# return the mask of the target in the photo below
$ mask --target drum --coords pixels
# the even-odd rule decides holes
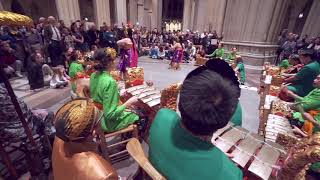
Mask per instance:
[[[211,142],[222,151],[226,153],[230,153],[234,157],[230,159],[239,166],[244,172],[245,176],[249,176],[256,177],[254,179],[260,178],[263,179],[268,179],[273,176],[272,174],[273,170],[277,168],[277,163],[287,152],[278,144],[269,141],[265,142],[263,139],[263,137],[253,133],[251,133],[244,129],[240,127],[233,127],[230,122],[228,125],[214,133]]]

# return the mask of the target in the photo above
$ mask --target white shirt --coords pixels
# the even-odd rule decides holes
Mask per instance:
[[[54,26],[51,26],[52,31],[53,33],[51,39],[56,41],[60,41],[61,40],[61,36],[58,28]]]

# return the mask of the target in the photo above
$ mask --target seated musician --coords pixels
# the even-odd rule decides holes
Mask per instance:
[[[98,148],[97,143],[93,142],[94,129],[97,126],[102,115],[95,106],[92,101],[84,98],[79,98],[68,102],[58,110],[55,116],[55,121],[56,135],[53,147],[52,156],[52,166],[54,179],[65,180],[75,179],[80,180],[96,180],[107,179],[114,180],[118,179],[118,175],[110,163],[98,155]]]
[[[223,58],[224,54],[224,50],[223,45],[224,44],[220,43],[219,42],[218,47],[212,54],[208,55],[207,55],[204,57],[213,58],[211,57]]]
[[[135,103],[137,102],[137,98],[135,97],[130,98],[129,100],[121,105],[119,97],[120,98],[118,86],[117,82],[113,78],[109,72],[115,68],[115,58],[105,49],[98,49],[94,55],[94,59],[95,63],[94,68],[97,71],[91,75],[90,80],[90,91],[91,97],[95,103],[98,108],[104,112],[104,118],[101,122],[102,129],[106,132],[113,132],[125,128],[139,119],[137,115],[127,110],[129,108]]]
[[[236,109],[240,92],[239,84],[232,68],[225,61],[209,60],[205,66],[201,66],[189,73],[184,81],[180,92],[179,109],[181,113],[181,117],[174,111],[167,109],[161,109],[156,116],[150,130],[149,158],[154,167],[163,175],[168,179],[180,180],[197,179],[226,179],[230,180],[235,179],[242,179],[242,171],[231,162],[225,154],[211,143],[212,134],[219,129],[227,125]]]
[[[241,85],[244,85],[246,78],[245,69],[242,57],[237,55],[235,61],[234,60],[235,66],[234,72],[235,71],[238,75],[239,73],[239,80]]]
[[[313,57],[313,51],[308,49],[306,50],[302,50],[299,52],[299,56],[302,63],[305,65],[297,74],[290,76],[284,80],[285,83],[289,83],[290,84],[281,88],[281,92],[279,96],[282,100],[290,101],[290,98],[286,98],[286,92],[292,91],[295,94],[302,97],[307,95],[308,93],[314,89],[313,84],[313,80],[319,75],[320,71],[320,65],[318,61],[312,59]]]
[[[236,59],[237,52],[237,48],[235,47],[233,47],[229,53],[224,56],[224,59],[229,62],[234,62],[232,61]]]
[[[306,137],[310,136],[314,133],[319,131],[320,129],[320,75],[318,75],[313,84],[315,88],[315,89],[310,92],[307,96],[303,97],[301,97],[295,94],[291,91],[287,92],[290,97],[294,98],[296,103],[291,107],[296,111],[293,115],[293,119],[295,119],[292,123],[295,127],[295,132],[297,132]],[[302,128],[302,132],[301,130],[297,128]],[[295,120],[298,120],[298,122],[295,122]]]
[[[299,55],[295,54],[291,54],[293,55],[290,55],[288,60],[288,64],[285,63],[281,65],[280,63],[280,67],[285,69],[283,76],[290,77],[291,75],[296,73],[304,66],[300,61]]]
[[[71,65],[70,63],[69,72],[69,76],[71,79],[71,86],[73,93],[76,93],[76,86],[75,82],[77,78],[82,78],[86,75],[84,73],[85,71],[83,65],[83,60],[80,59],[79,54],[80,53],[79,51],[75,51],[73,50],[70,55]]]

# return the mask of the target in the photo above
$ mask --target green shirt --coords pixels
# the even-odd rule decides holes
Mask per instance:
[[[289,59],[286,59],[282,60],[282,61],[279,65],[280,69],[281,68],[287,69],[290,65],[290,64],[288,60]]]
[[[320,110],[320,88],[317,88],[313,90],[306,96],[305,97],[304,96],[302,100],[297,102],[297,103],[301,105],[304,111],[307,112],[311,110]],[[295,112],[293,115],[294,119],[298,119],[299,121],[304,122],[304,120],[302,114],[299,112]],[[314,119],[320,123],[320,114],[319,114],[315,116]],[[319,130],[316,126],[314,129],[315,132],[318,132]]]
[[[227,61],[231,62],[232,61],[236,58],[236,54],[230,53],[228,53],[225,57],[224,59]]]
[[[240,62],[240,63],[237,64],[238,71],[240,72],[240,81],[243,85],[245,83],[246,77],[244,64]]]
[[[180,118],[176,112],[168,109],[161,109],[157,114],[153,123],[152,124],[150,131],[149,158],[154,167],[169,180],[209,180],[213,179],[218,180],[232,180],[237,179],[242,180],[242,172],[231,160],[227,158],[225,154],[211,143],[210,142],[206,142],[194,136],[189,132],[182,128],[180,122]]]
[[[241,126],[242,124],[242,110],[240,102],[237,104],[237,106],[236,111],[234,113],[231,119],[231,122],[234,123],[234,126]]]
[[[222,58],[224,55],[224,49],[223,48],[219,49],[220,48],[216,49],[213,53],[208,56],[213,57],[215,56],[216,57]]]
[[[105,71],[101,73],[93,73],[90,78],[90,93],[93,101],[99,103],[103,105],[104,118],[101,122],[102,129],[107,132],[113,132],[125,128],[139,119],[137,115],[131,112],[126,111],[126,107],[123,105],[119,105],[120,99],[119,93],[118,86],[116,82],[108,72]]]
[[[81,72],[85,72],[84,71],[83,65],[75,61],[74,61],[70,64],[69,71],[69,76],[72,78],[76,78],[77,73]],[[75,92],[76,92],[76,86],[74,82],[71,82],[72,91]]]
[[[288,89],[292,91],[298,95],[303,97],[304,96],[305,96],[311,91],[314,89],[313,84],[314,79],[319,75],[320,71],[320,64],[316,61],[314,61],[304,66],[295,76],[298,79],[288,86]]]

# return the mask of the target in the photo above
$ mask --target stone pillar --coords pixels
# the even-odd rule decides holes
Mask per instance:
[[[127,23],[127,7],[126,0],[115,0],[116,14],[116,24],[117,22],[118,26],[122,26],[120,25],[125,24]]]
[[[63,0],[55,0],[58,13],[59,19],[65,20],[64,21],[67,26],[70,26],[71,23],[77,20],[80,20],[80,13],[79,4],[78,0],[67,0],[69,1]]]
[[[205,18],[209,21],[207,22],[209,25],[210,23],[213,28],[212,30],[216,30],[218,34],[218,35],[222,35],[222,31],[223,27],[224,17],[226,8],[227,0],[210,0],[210,1],[207,7],[208,18]]]
[[[158,28],[156,29],[160,30],[162,21],[162,0],[152,0],[152,4],[151,6],[152,10],[151,19],[151,27],[152,29],[154,28]]]
[[[191,0],[184,0],[183,18],[182,26],[182,30],[185,31],[188,29],[190,29],[191,25],[190,23],[191,15]]]
[[[209,25],[208,20],[209,20],[208,16],[208,12],[211,12],[213,7],[208,7],[208,5],[211,0],[197,0],[196,3],[196,7],[197,11],[195,13],[194,23],[193,27],[200,31],[207,30],[208,30]]]
[[[137,19],[140,25],[140,26],[144,26],[144,22],[143,18],[144,14],[144,0],[138,0],[137,5],[137,11],[138,11],[137,15]]]
[[[312,5],[305,23],[301,34],[302,36],[307,35],[309,35],[309,37],[316,37],[320,35],[320,25],[319,21],[320,13],[320,1],[318,0],[314,0]]]
[[[0,2],[0,10],[3,11],[4,9],[4,8],[1,1]]]
[[[95,19],[96,23],[98,27],[102,26],[104,22],[108,24],[106,25],[111,25],[110,16],[110,5],[109,0],[94,0],[93,5],[94,3]]]
[[[138,1],[136,0],[129,0],[129,21],[130,21],[132,25],[136,24],[137,20],[138,21],[137,17],[138,11],[138,4],[137,6]]]
[[[151,20],[152,8],[152,0],[144,0],[144,6],[143,21],[144,26],[148,29],[151,30],[151,24],[152,18]]]
[[[163,4],[163,0],[158,0],[158,6],[156,8],[158,9],[157,16],[157,22],[158,20],[157,26],[158,30],[162,30],[162,14]]]
[[[276,57],[276,37],[279,33],[281,26],[286,14],[290,0],[257,0],[253,1],[249,0],[228,0],[227,2],[224,19],[223,29],[225,50],[228,50],[233,47],[237,47],[244,60],[245,64],[250,65],[255,70],[259,70],[265,61],[273,62]]]

